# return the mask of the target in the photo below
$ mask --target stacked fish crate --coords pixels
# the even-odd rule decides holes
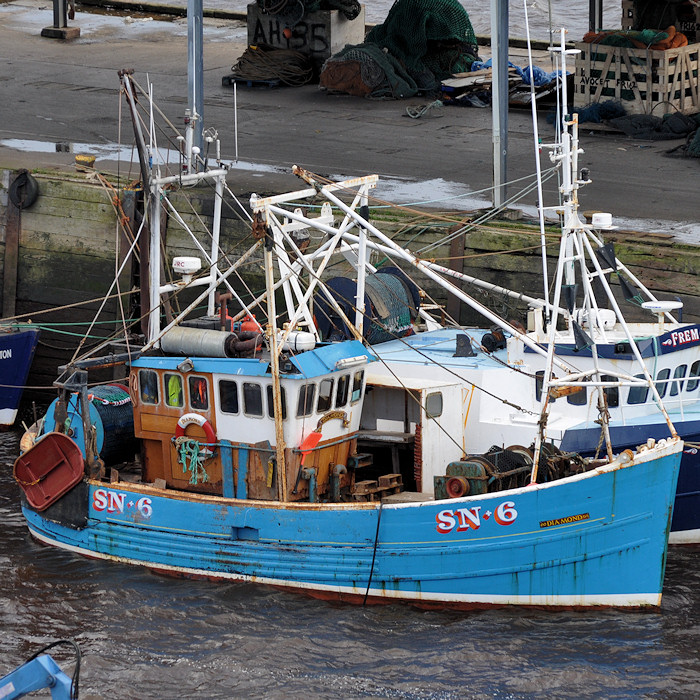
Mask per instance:
[[[582,52],[577,56],[574,86],[574,106],[579,107],[612,100],[620,102],[629,114],[651,114],[658,116],[673,112],[692,114],[700,111],[699,94],[700,43],[695,43],[700,25],[700,7],[689,1],[686,13],[676,12],[675,27],[688,37],[689,45],[663,50],[625,47],[582,42],[575,45]],[[640,20],[639,3],[634,0],[622,0],[622,29],[645,29],[638,24]]]

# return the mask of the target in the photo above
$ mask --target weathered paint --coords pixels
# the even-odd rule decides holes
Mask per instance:
[[[464,606],[521,605],[576,607],[583,606],[655,606],[660,603],[669,517],[682,445],[671,440],[665,446],[640,452],[629,465],[614,464],[552,483],[470,498],[420,503],[382,504],[378,533],[378,503],[311,504],[251,501],[177,492],[127,483],[105,484],[91,480],[87,527],[66,528],[25,507],[23,512],[36,539],[79,553],[141,565],[178,575],[259,582],[313,593],[325,597],[410,601],[415,603]],[[441,512],[470,510],[469,526],[441,533],[437,526]],[[579,514],[584,501],[589,518],[567,518]],[[541,527],[541,523],[558,520],[560,524]]]

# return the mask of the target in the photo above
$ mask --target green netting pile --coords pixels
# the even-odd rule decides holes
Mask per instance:
[[[321,73],[320,86],[325,89],[376,98],[395,98],[412,97],[420,92],[429,94],[439,91],[441,81],[456,73],[469,71],[472,62],[478,58],[476,38],[466,10],[457,0],[396,0],[383,23],[373,28],[368,34],[363,44],[348,46],[327,60]]]
[[[691,157],[700,158],[700,115],[696,115],[696,121],[698,122],[699,128],[696,129],[694,133],[690,135],[688,143],[685,152],[686,155]]]

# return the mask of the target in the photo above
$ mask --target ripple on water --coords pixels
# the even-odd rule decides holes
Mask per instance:
[[[697,697],[700,693],[700,573],[698,548],[671,549],[661,612],[637,613],[611,611],[561,612],[518,610],[490,610],[477,612],[419,611],[404,605],[367,606],[332,605],[299,595],[246,583],[216,584],[159,577],[137,567],[90,560],[35,543],[28,535],[19,511],[19,493],[10,473],[18,445],[15,433],[0,434],[0,514],[3,524],[0,553],[0,672],[12,669],[40,647],[60,637],[74,637],[83,651],[80,693],[131,700],[155,698],[227,699],[241,697],[304,700],[312,698],[395,698],[409,700],[451,700],[459,698],[668,698]]]

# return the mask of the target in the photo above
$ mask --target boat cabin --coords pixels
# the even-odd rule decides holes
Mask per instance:
[[[163,483],[169,488],[241,498],[269,500],[314,500],[335,497],[352,486],[352,473],[346,467],[355,454],[365,387],[365,367],[372,358],[361,343],[353,341],[320,346],[295,356],[286,354],[281,360],[280,397],[285,475],[278,473],[273,382],[269,357],[245,358],[218,358],[143,356],[131,365],[130,391],[133,404],[135,436],[140,439],[144,482]]]

